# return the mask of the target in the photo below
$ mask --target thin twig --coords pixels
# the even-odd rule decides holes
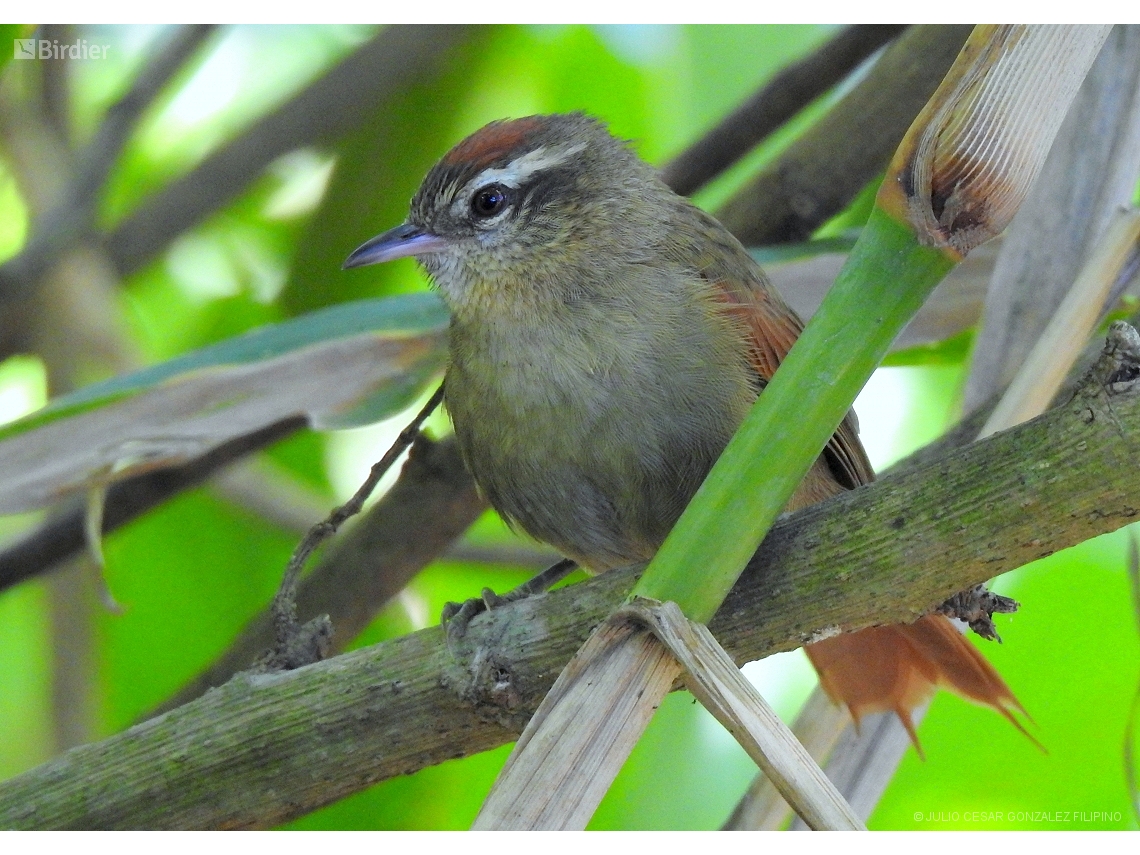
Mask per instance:
[[[367,478],[348,501],[334,510],[328,517],[311,528],[294,551],[286,568],[283,579],[272,603],[276,641],[274,652],[266,665],[272,668],[284,656],[290,662],[294,662],[295,654],[285,654],[295,643],[299,632],[303,629],[297,620],[296,595],[303,567],[314,550],[337,531],[346,520],[359,513],[378,483],[400,456],[415,440],[423,423],[442,401],[444,387],[442,383],[417,415],[401,432],[392,445],[379,461],[373,465]]]

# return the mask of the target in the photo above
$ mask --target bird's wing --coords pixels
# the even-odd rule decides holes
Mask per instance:
[[[753,270],[738,270],[736,276],[731,276],[729,271],[715,271],[706,267],[703,274],[714,287],[717,298],[724,303],[725,310],[741,322],[748,334],[749,358],[763,385],[769,381],[803,330],[803,323],[791,308],[786,304],[756,265],[752,263]],[[846,490],[874,481],[874,472],[858,436],[857,422],[853,411],[849,411],[825,447],[824,457],[834,477]]]

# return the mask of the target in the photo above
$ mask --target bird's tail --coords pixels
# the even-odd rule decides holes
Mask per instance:
[[[938,685],[947,688],[964,698],[992,708],[1003,715],[1035,744],[1040,745],[1013,715],[1013,711],[1029,716],[995,669],[944,615],[932,613],[911,624],[880,626],[838,636],[806,646],[805,650],[819,674],[821,684],[832,700],[847,707],[857,726],[861,716],[870,712],[895,712],[921,755],[912,719],[913,710],[931,698]]]

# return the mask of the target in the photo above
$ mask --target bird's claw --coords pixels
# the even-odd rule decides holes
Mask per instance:
[[[441,616],[441,622],[445,625],[448,646],[454,655],[458,643],[465,636],[471,620],[481,613],[531,596],[546,591],[554,584],[566,577],[577,565],[572,559],[563,559],[528,581],[503,595],[497,594],[489,588],[483,588],[480,597],[469,599],[462,603],[449,602],[445,604]]]
[[[484,588],[479,598],[471,598],[461,603],[447,602],[442,610],[441,621],[446,627],[448,646],[454,651],[456,644],[465,637],[469,624],[475,617],[484,612],[525,597],[527,594],[516,589],[504,595],[499,595],[489,588]]]

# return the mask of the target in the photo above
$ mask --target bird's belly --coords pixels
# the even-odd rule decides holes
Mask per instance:
[[[591,570],[600,571],[650,559],[719,454],[740,419],[737,410],[723,390],[671,384],[645,396],[631,407],[625,382],[592,375],[550,377],[549,366],[537,366],[533,383],[525,370],[495,374],[499,382],[493,387],[454,366],[446,382],[446,401],[453,420],[460,449],[481,491],[503,517],[535,538],[549,543]],[[493,420],[481,414],[496,413]]]

